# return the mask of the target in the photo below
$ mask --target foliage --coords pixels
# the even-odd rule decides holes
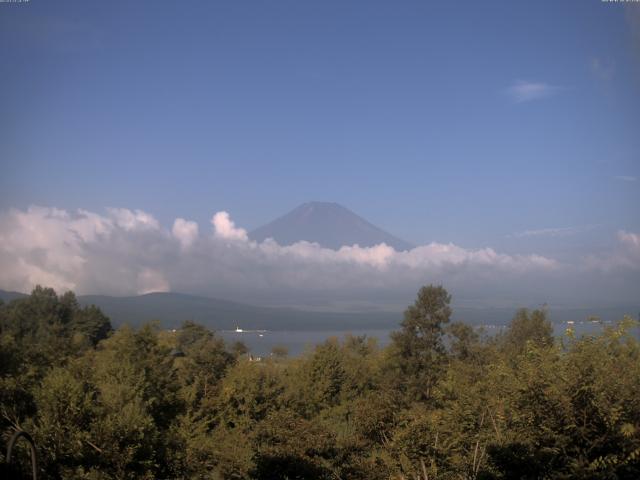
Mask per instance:
[[[402,330],[391,334],[392,342],[389,362],[390,372],[395,388],[405,390],[409,395],[417,400],[425,400],[431,398],[431,391],[442,374],[446,360],[446,353],[443,339],[445,325],[449,322],[451,314],[450,303],[451,297],[442,286],[429,285],[420,289],[415,303],[406,310],[401,324]]]
[[[423,286],[388,347],[380,349],[373,338],[348,336],[327,341],[299,357],[288,357],[285,348],[275,348],[272,358],[254,362],[242,344],[228,345],[211,330],[188,321],[177,331],[167,331],[152,323],[136,329],[124,326],[113,333],[107,318],[95,307],[80,307],[72,292],[58,296],[53,290],[37,287],[29,297],[0,305],[0,410],[4,439],[19,427],[31,432],[37,442],[42,478],[116,479],[153,478],[248,479],[538,479],[640,479],[640,343],[630,332],[637,325],[629,318],[597,335],[556,342],[545,310],[519,310],[503,335],[488,339],[466,324],[449,322],[451,297],[442,286]]]

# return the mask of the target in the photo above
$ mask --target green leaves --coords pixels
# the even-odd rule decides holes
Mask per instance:
[[[565,345],[554,343],[545,311],[518,311],[503,337],[484,339],[469,325],[450,322],[449,294],[440,286],[422,288],[388,347],[381,350],[371,338],[349,336],[324,342],[297,359],[282,354],[259,362],[250,362],[241,346],[228,346],[210,330],[189,321],[176,331],[166,331],[153,324],[137,329],[124,327],[111,334],[107,319],[96,308],[79,308],[72,293],[57,297],[53,290],[39,288],[27,299],[0,306],[0,418],[5,428],[20,426],[31,432],[37,441],[43,472],[51,478],[101,479],[105,478],[320,479],[381,480],[385,479],[640,478],[640,344],[628,331],[635,325],[630,318],[598,335],[568,339]]]
[[[427,400],[431,397],[433,387],[442,376],[447,359],[443,340],[444,332],[444,327],[449,321],[451,310],[449,306],[451,297],[442,286],[429,285],[420,289],[415,303],[406,310],[401,324],[402,330],[391,334],[392,341],[388,369],[392,387],[405,391],[411,400]]]

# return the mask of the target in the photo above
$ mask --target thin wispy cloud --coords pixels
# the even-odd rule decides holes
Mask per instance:
[[[524,103],[549,97],[557,93],[561,88],[547,83],[524,81],[517,81],[514,84],[507,88],[507,93],[514,103]]]
[[[526,230],[509,235],[509,237],[519,238],[532,237],[563,237],[578,234],[592,229],[596,227],[596,225],[585,225],[581,226],[559,227]]]
[[[614,179],[627,182],[636,182],[638,179],[639,178],[635,176],[621,175],[617,175],[619,176],[614,176]]]

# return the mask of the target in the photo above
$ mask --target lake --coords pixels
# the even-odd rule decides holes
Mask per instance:
[[[390,333],[400,327],[396,327],[392,329],[364,329],[342,330],[314,330],[252,331],[237,332],[233,331],[217,331],[228,342],[243,341],[254,356],[268,356],[276,345],[287,347],[290,356],[296,356],[315,345],[319,344],[332,337],[342,338],[349,334],[356,336],[365,336],[376,338],[380,346],[386,346],[390,341]],[[603,328],[603,324],[590,322],[577,322],[573,324],[564,323],[554,323],[554,332],[557,337],[565,336],[567,328],[572,327],[576,336],[596,334]],[[485,332],[490,335],[495,335],[507,327],[503,325],[484,325]],[[635,337],[640,339],[640,330],[637,326],[634,330]],[[614,325],[607,322],[605,326]]]

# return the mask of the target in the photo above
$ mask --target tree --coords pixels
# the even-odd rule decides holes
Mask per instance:
[[[330,460],[336,457],[336,438],[318,423],[301,418],[293,411],[282,410],[273,413],[262,422],[257,432],[257,438],[258,446],[256,454],[256,463],[254,478],[269,480],[276,480],[331,479],[336,477],[332,472],[332,467]]]
[[[284,388],[280,380],[277,369],[273,363],[269,362],[258,364],[246,360],[238,362],[234,367],[229,370],[222,381],[219,395],[217,399],[220,424],[231,429],[239,428],[248,431],[265,418],[270,412],[278,409],[282,401],[282,396]]]
[[[314,353],[302,366],[302,387],[301,392],[303,396],[301,402],[303,409],[312,414],[329,407],[335,406],[340,402],[342,390],[347,378],[343,356],[336,338],[332,338],[320,345],[316,346]]]
[[[479,336],[470,325],[465,324],[461,322],[453,322],[448,326],[447,333],[450,335],[451,339],[450,351],[453,356],[461,360],[466,360],[473,355],[474,349],[478,344]]]
[[[429,399],[434,386],[443,373],[446,360],[446,350],[443,342],[444,326],[449,322],[451,314],[450,303],[451,297],[442,286],[429,285],[421,288],[415,303],[404,312],[404,318],[401,324],[402,330],[392,333],[391,363],[393,379],[401,384],[395,386],[405,390],[411,399],[422,400]]]
[[[276,345],[272,348],[271,352],[272,356],[273,356],[279,359],[283,359],[287,357],[289,352],[288,347],[283,345]]]
[[[176,366],[177,376],[181,384],[180,395],[185,403],[194,411],[199,409],[210,410],[213,406],[218,384],[228,370],[235,362],[235,356],[227,350],[224,340],[217,336],[212,332],[204,327],[193,322],[189,321],[184,323],[177,335],[177,351],[181,352],[184,356],[176,359]]]
[[[37,414],[35,425],[27,427],[33,432],[36,443],[40,449],[40,462],[52,477],[68,477],[74,468],[92,457],[91,437],[89,432],[94,412],[94,394],[89,383],[78,377],[78,369],[56,367],[49,372],[35,392],[37,407]]]
[[[503,339],[504,343],[503,347],[513,354],[518,354],[523,352],[529,342],[538,347],[547,347],[553,345],[553,326],[547,319],[547,315],[545,310],[535,310],[532,312],[526,309],[519,309],[511,322]]]
[[[72,315],[71,326],[72,331],[80,334],[86,338],[93,347],[100,341],[108,337],[113,331],[109,318],[95,305],[91,305],[80,309],[76,309]]]

